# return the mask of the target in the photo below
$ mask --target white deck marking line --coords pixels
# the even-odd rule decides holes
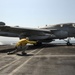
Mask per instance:
[[[43,50],[43,48],[36,53],[35,54],[35,55],[39,53]]]
[[[7,56],[7,57],[12,56],[14,57],[13,53],[12,55],[6,55],[8,54],[4,55],[5,54],[1,55],[0,56],[1,56],[0,59],[1,59]]]
[[[7,75],[12,75],[22,67],[28,63],[26,62],[28,62],[35,56],[31,56],[30,58],[21,65],[14,70],[10,73]],[[40,49],[37,53],[34,54],[37,54],[43,50],[44,49]]]
[[[5,54],[1,55],[0,54],[0,58],[3,58],[7,56],[8,55],[3,55]]]
[[[23,57],[19,57],[18,59],[10,63],[5,65],[6,66],[1,67],[0,70],[1,70],[6,67],[16,62],[22,58]],[[35,52],[37,49],[34,50],[28,53],[30,53]],[[11,55],[14,57],[16,57],[16,55]],[[10,58],[10,55],[9,56]]]
[[[8,55],[7,54],[3,56],[1,55],[0,54],[1,58],[0,56],[1,59],[7,56],[11,56],[15,57],[14,56],[13,54],[9,55]],[[34,51],[28,52],[31,53],[37,50],[37,49],[32,50]]]
[[[35,55],[37,56],[33,56],[36,57],[75,57],[75,55]]]
[[[38,49],[35,49],[30,52],[29,53],[29,54],[36,51]]]
[[[66,46],[64,47],[67,48],[75,48],[75,46],[70,47]]]
[[[16,55],[8,55],[10,56],[7,55],[0,57],[0,59],[7,57],[11,57],[9,56],[15,57]],[[16,58],[17,58],[18,57],[16,57]]]

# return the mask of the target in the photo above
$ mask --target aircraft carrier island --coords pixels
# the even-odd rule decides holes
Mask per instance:
[[[60,44],[45,44],[41,46],[35,47],[36,46],[32,46],[30,45],[28,50],[26,50],[27,54],[26,56],[22,56],[20,52],[19,51],[17,55],[13,54],[11,55],[7,55],[7,52],[13,49],[14,47],[15,46],[10,46],[8,45],[0,46],[0,75],[75,75],[75,44],[71,46],[68,46]]]

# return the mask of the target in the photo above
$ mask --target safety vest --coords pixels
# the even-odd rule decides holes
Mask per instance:
[[[16,46],[24,46],[28,43],[33,44],[37,43],[34,41],[30,41],[26,39],[21,39],[20,41],[16,43]]]

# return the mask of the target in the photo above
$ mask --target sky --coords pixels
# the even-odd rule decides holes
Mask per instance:
[[[0,21],[2,21],[6,23],[6,25],[14,26],[18,26],[17,25],[21,27],[26,27],[37,28],[38,26],[40,27],[44,26],[43,27],[46,25],[58,24],[60,23],[75,22],[75,0],[0,0]]]

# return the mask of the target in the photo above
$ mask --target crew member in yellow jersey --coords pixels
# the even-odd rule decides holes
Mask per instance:
[[[6,53],[9,55],[10,54],[18,53],[17,52],[21,50],[22,51],[22,55],[26,55],[26,52],[25,51],[28,47],[27,43],[33,44],[37,44],[36,43],[35,41],[29,41],[29,38],[28,37],[24,38],[20,40],[19,39],[19,43],[18,41],[15,46],[15,50],[11,52]]]

